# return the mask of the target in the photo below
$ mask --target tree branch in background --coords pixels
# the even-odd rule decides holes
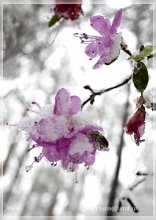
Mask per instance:
[[[121,212],[119,211],[122,210],[122,202],[123,200],[127,200],[127,201],[131,207],[132,209],[135,213],[139,212],[139,209],[135,206],[133,200],[128,197],[121,197],[123,198],[119,199],[118,205],[117,208],[118,206],[117,212]],[[131,192],[132,191],[139,185],[145,181],[146,181],[146,177],[143,178],[135,183],[130,187],[128,188]],[[138,176],[143,176],[154,175],[152,174],[146,173],[138,171],[136,174]]]
[[[143,178],[136,183],[132,186],[130,187],[129,188],[130,191],[133,191],[134,189],[135,188],[140,184],[146,180],[145,176],[144,178]]]
[[[152,110],[152,111],[156,111],[156,103],[151,103],[152,107],[151,106]]]
[[[145,172],[137,171],[136,175],[139,176],[150,176],[148,175],[152,176],[153,174],[154,173],[149,173]]]
[[[131,198],[127,197],[123,197],[119,200],[117,212],[121,212],[119,211],[122,210],[122,201],[125,200],[126,200],[131,207],[134,212],[137,213],[139,212],[139,210],[135,205],[133,201],[132,202]]]
[[[121,164],[122,152],[124,144],[124,130],[122,129],[120,142],[117,150],[117,155],[118,157],[116,166],[114,176],[114,178],[111,185],[110,189],[111,189],[109,198],[108,207],[112,208],[110,209],[108,209],[108,213],[107,211],[106,216],[112,216],[116,213],[113,212],[114,200],[115,200],[118,187],[119,182],[118,180]],[[129,100],[130,90],[130,86],[128,86],[127,91],[128,89],[127,93],[128,93],[127,97],[127,101],[126,101],[124,109],[124,113],[122,121],[122,127],[124,126],[127,120],[128,116],[128,112],[127,110],[129,106]]]

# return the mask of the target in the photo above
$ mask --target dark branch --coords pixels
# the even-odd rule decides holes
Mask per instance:
[[[139,185],[146,180],[145,176],[144,178],[140,180],[128,189],[131,191],[135,190],[133,189],[135,188]]]
[[[132,75],[126,79],[122,82],[121,83],[109,88],[101,90],[97,92],[96,92],[88,85],[84,86],[84,88],[90,90],[91,94],[88,99],[87,99],[83,102],[81,106],[81,111],[85,105],[89,102],[91,103],[89,104],[93,104],[95,100],[95,97],[99,95],[103,94],[107,92],[120,87],[128,83],[132,77]],[[125,40],[122,40],[121,47],[122,50],[130,56],[132,55],[131,51],[129,50],[127,44],[123,41]]]
[[[156,54],[151,54],[148,56],[147,57],[148,60],[154,57],[156,57]]]
[[[122,202],[123,201],[119,200],[117,208],[117,212],[121,212],[120,211],[122,207]]]
[[[122,82],[114,86],[110,87],[106,89],[98,90],[100,91],[96,92],[88,85],[84,86],[84,88],[90,90],[91,94],[89,98],[84,101],[81,106],[81,108],[82,110],[84,106],[89,102],[91,103],[89,104],[93,104],[96,96],[102,95],[103,94],[107,92],[120,87],[126,84],[131,80],[132,76],[132,75],[130,76]]]
[[[128,197],[123,197],[122,200],[127,200],[127,201],[132,208],[132,210],[136,213],[140,212],[139,211],[139,210],[135,205],[133,201]]]
[[[136,174],[138,176],[147,176],[152,175],[154,174],[150,173],[138,171]]]
[[[118,179],[120,171],[122,158],[122,153],[124,145],[124,129],[122,129],[121,135],[120,142],[117,149],[117,154],[118,158],[114,174],[113,180],[111,185],[111,189],[108,203],[108,207],[112,207],[114,206],[114,202],[116,197],[117,191],[119,185],[119,181]],[[124,109],[125,109],[122,120],[122,126],[123,128],[127,120],[128,116],[128,112],[127,110],[129,106],[129,99],[130,91],[130,87],[128,84],[127,89],[127,101],[126,101]],[[106,216],[113,216],[114,214],[114,213],[111,208],[111,210],[107,210],[109,211],[106,213]]]
[[[152,110],[152,111],[156,111],[156,103],[151,103],[152,107],[151,106]]]
[[[126,84],[131,80],[132,76],[132,75],[130,76],[122,82],[112,87],[106,89],[100,90],[97,92],[96,92],[88,85],[84,86],[84,88],[90,90],[91,94],[88,99],[87,99],[82,103],[81,108],[82,110],[84,106],[89,102],[91,103],[89,104],[93,104],[95,100],[95,97],[103,94],[109,91],[120,87]],[[132,54],[130,50],[129,50],[127,45],[126,45],[124,41],[122,41],[121,46],[122,50],[127,54],[130,56],[132,56]],[[155,55],[156,54],[152,54],[148,56],[147,55],[147,59],[153,58]],[[156,106],[153,105],[156,103],[151,103],[153,104],[152,109],[153,110],[155,110]]]
[[[121,44],[121,49],[130,56],[132,56],[132,54],[130,50],[128,48],[127,44],[124,43],[124,40]]]

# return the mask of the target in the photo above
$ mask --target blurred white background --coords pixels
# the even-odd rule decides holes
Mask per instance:
[[[3,163],[3,174],[0,178],[0,185],[4,190],[3,207],[3,216],[18,216],[14,219],[20,219],[20,216],[81,216],[104,216],[108,215],[107,208],[110,203],[112,191],[115,187],[116,193],[113,200],[114,206],[117,207],[119,201],[123,196],[131,199],[139,210],[136,214],[125,200],[123,206],[127,207],[125,211],[115,212],[111,215],[120,216],[153,216],[153,150],[154,132],[152,128],[152,121],[156,114],[149,109],[146,121],[145,143],[141,143],[139,147],[135,145],[130,136],[124,133],[123,126],[128,119],[136,111],[134,101],[139,94],[131,83],[96,98],[93,106],[87,104],[82,111],[95,111],[95,121],[104,128],[104,132],[110,143],[110,152],[98,152],[95,163],[88,171],[81,165],[78,171],[78,185],[74,181],[74,174],[63,171],[59,164],[53,168],[45,159],[35,165],[32,171],[28,173],[25,172],[25,166],[31,163],[38,150],[34,150],[29,153],[26,152],[27,143],[22,133],[13,128],[5,126],[6,122],[15,123],[27,114],[26,109],[32,101],[36,101],[42,106],[52,101],[58,89],[63,87],[69,89],[72,95],[78,95],[83,101],[90,96],[89,92],[82,87],[87,84],[97,90],[115,85],[121,82],[132,73],[132,63],[127,60],[128,56],[121,52],[118,60],[108,66],[104,66],[97,70],[92,70],[95,60],[90,61],[84,52],[85,45],[81,45],[79,39],[72,36],[76,32],[80,33],[97,34],[89,25],[89,16],[98,14],[112,18],[118,8],[125,8],[119,30],[132,53],[136,52],[140,45],[153,42],[153,4],[132,4],[131,0],[115,4],[113,0],[106,4],[96,4],[84,0],[83,9],[85,14],[76,22],[66,21],[49,29],[47,25],[51,15],[49,11],[53,4],[38,4],[3,4],[3,78],[0,82],[0,94],[4,97],[3,112],[3,123],[0,128],[3,136],[3,144],[1,148],[0,162]],[[151,93],[155,86],[156,76],[154,72],[153,61],[151,58],[147,63],[150,79],[146,93]],[[113,187],[117,165],[121,155],[121,162],[117,179],[117,184]],[[143,182],[132,190],[128,189],[144,178]],[[135,175],[139,171],[148,173],[146,177]],[[59,25],[59,31],[53,44],[49,46],[55,37]]]

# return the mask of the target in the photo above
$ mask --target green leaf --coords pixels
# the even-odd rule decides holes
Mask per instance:
[[[134,61],[138,61],[145,58],[146,57],[152,53],[155,48],[153,45],[149,45],[145,46],[141,45],[140,49],[140,53],[139,54],[130,56],[128,59],[133,59]]]
[[[48,24],[48,27],[51,27],[60,20],[61,16],[60,18],[57,14],[55,15],[51,18],[51,19]]]
[[[149,77],[147,68],[145,64],[141,62],[140,61],[137,65],[137,66],[134,67],[133,74],[133,82],[135,87],[139,92],[144,93],[142,92],[146,89],[149,79]]]

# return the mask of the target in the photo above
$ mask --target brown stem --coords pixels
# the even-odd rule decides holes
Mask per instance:
[[[126,84],[131,80],[132,76],[131,74],[129,77],[124,80],[124,81],[114,86],[110,87],[106,89],[98,90],[100,91],[96,92],[88,85],[84,86],[84,88],[90,90],[91,92],[91,94],[88,99],[87,99],[82,103],[81,108],[82,110],[84,106],[85,106],[89,101],[91,105],[92,104],[94,103],[95,97],[103,94],[107,92],[120,87]]]
[[[132,75],[130,76],[122,82],[112,87],[105,89],[100,90],[97,92],[96,92],[88,85],[84,86],[84,88],[90,90],[91,94],[82,104],[81,107],[81,111],[85,105],[89,102],[91,103],[89,104],[93,104],[95,100],[95,97],[98,95],[104,94],[104,93],[109,91],[120,87],[126,84],[131,80],[132,76]],[[124,39],[121,44],[121,48],[124,52],[130,56],[132,56],[132,53],[131,52],[128,48],[128,47],[124,41]],[[152,54],[148,56],[147,55],[147,59],[153,58],[156,55]]]
[[[129,50],[127,46],[124,42],[124,40],[121,44],[121,49],[130,56],[132,56],[132,54],[130,50]]]

